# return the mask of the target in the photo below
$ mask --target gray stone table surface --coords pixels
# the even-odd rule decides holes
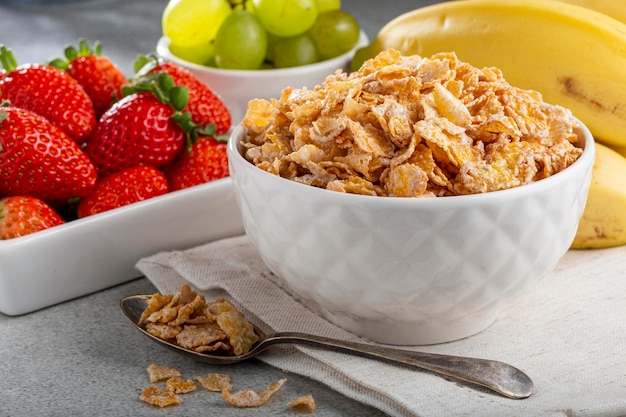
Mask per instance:
[[[322,384],[304,377],[283,372],[258,361],[251,361],[226,368],[195,362],[154,344],[130,326],[119,310],[118,301],[125,295],[155,292],[151,283],[143,277],[137,280],[22,316],[10,317],[0,314],[0,416],[163,416],[218,415],[293,416],[286,403],[305,393],[313,393],[317,403],[316,416],[384,416],[382,412],[344,397]],[[20,63],[41,62],[61,55],[64,47],[82,37],[103,42],[106,54],[127,73],[131,73],[131,63],[138,54],[152,52],[160,35],[160,19],[166,0],[94,0],[79,2],[16,0],[0,0],[0,43],[11,47]],[[153,361],[173,366],[189,377],[214,372],[228,372],[232,376],[235,386],[260,388],[285,377],[290,381],[277,393],[278,399],[256,410],[239,410],[225,403],[219,395],[194,395],[186,397],[183,405],[162,410],[151,407],[137,400],[141,389],[148,385],[145,368]],[[406,11],[438,1],[412,0],[392,0],[384,2],[373,0],[343,0],[342,7],[355,15],[371,39],[388,20]]]

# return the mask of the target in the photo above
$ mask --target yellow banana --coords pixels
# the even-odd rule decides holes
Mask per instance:
[[[626,244],[626,158],[615,151],[606,146],[596,143],[596,158],[592,171],[592,178],[587,200],[572,247],[573,249],[604,248]]]
[[[626,23],[626,2],[622,0],[557,0],[562,2],[576,5],[588,8],[602,13],[620,21]]]
[[[356,60],[373,55],[387,48],[395,48],[406,54],[429,56],[437,52],[454,51],[460,59],[478,67],[499,67],[510,84],[539,91],[547,102],[567,107],[591,130],[598,141],[618,146],[626,146],[626,30],[626,24],[591,9],[557,1],[535,0],[457,0],[426,6],[398,16],[383,27],[372,44],[357,55]]]
[[[610,146],[611,148],[612,149],[626,158],[626,147],[612,146]]]

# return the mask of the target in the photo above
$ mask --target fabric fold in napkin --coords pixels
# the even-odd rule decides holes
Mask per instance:
[[[393,416],[431,416],[472,415],[505,417],[510,416],[626,416],[626,246],[612,249],[568,252],[553,272],[529,286],[524,294],[503,309],[495,323],[481,333],[459,341],[429,346],[401,347],[405,349],[500,360],[522,369],[533,379],[537,392],[525,400],[507,399],[484,389],[429,373],[349,355],[301,346],[275,347],[263,353],[258,359],[281,369],[310,377],[351,398],[379,409]],[[177,293],[182,282],[186,282],[210,300],[220,296],[228,297],[245,313],[247,318],[266,331],[297,331],[354,341],[364,341],[324,319],[316,305],[295,295],[267,267],[246,235],[213,242],[184,251],[163,252],[138,261],[137,268],[163,293]]]

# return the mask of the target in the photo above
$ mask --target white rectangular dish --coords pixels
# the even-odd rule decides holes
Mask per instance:
[[[9,315],[18,315],[27,313],[81,296],[140,277],[141,273],[135,267],[136,262],[143,257],[162,251],[185,249],[215,240],[244,233],[240,213],[235,200],[230,177],[157,197],[96,215],[72,221],[53,228],[11,240],[0,241],[0,312]]]

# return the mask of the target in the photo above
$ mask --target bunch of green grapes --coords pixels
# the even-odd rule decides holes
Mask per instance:
[[[163,33],[169,39],[171,52],[180,58],[199,64],[228,69],[284,68],[309,64],[336,57],[352,49],[359,40],[360,28],[355,18],[341,9],[340,0],[170,0],[163,13],[162,20]]]

